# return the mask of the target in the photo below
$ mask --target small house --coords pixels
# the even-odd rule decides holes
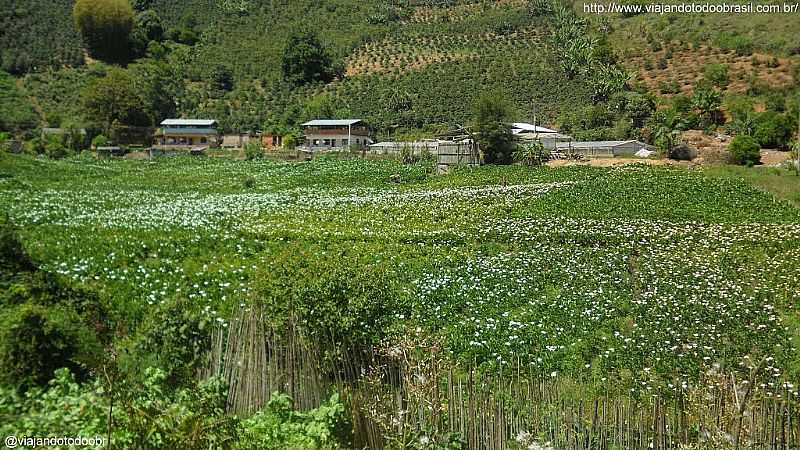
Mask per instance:
[[[283,147],[283,136],[276,134],[270,133],[266,133],[261,135],[261,139],[262,147],[268,150],[278,149]]]
[[[161,148],[190,148],[198,146],[218,147],[221,143],[221,139],[218,130],[218,124],[216,120],[208,119],[167,119],[161,122],[160,127],[156,132],[155,141],[155,146]]]
[[[305,137],[305,147],[311,150],[319,150],[339,148],[339,149],[352,147],[365,148],[369,146],[373,141],[369,138],[370,133],[367,124],[361,120],[357,119],[347,119],[343,120],[313,120],[302,124]]]
[[[225,134],[221,139],[221,147],[227,149],[244,148],[245,145],[251,141],[249,140],[256,139],[249,134]]]

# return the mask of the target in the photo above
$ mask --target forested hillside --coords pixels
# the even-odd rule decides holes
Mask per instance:
[[[7,11],[1,36],[3,69],[20,79],[20,111],[36,106],[37,126],[95,126],[120,119],[104,117],[84,105],[87,91],[94,81],[105,80],[111,63],[125,67],[133,86],[148,86],[135,92],[140,109],[125,115],[151,118],[131,125],[152,125],[168,115],[218,118],[226,132],[270,131],[290,135],[302,121],[322,117],[359,117],[369,121],[377,135],[417,135],[471,122],[476,97],[488,92],[508,99],[516,119],[531,121],[535,111],[539,120],[586,139],[636,138],[656,142],[658,129],[669,121],[654,114],[658,106],[687,116],[680,129],[719,127],[765,110],[782,114],[793,109],[798,73],[796,59],[800,42],[792,31],[792,14],[746,19],[726,16],[600,16],[583,14],[579,5],[538,0],[473,1],[469,0],[392,1],[144,0],[130,1],[135,17],[126,54],[113,61],[96,55],[82,37],[72,17],[73,0],[38,0],[21,6],[2,0]],[[302,80],[287,74],[286,59],[307,57],[306,48],[290,53],[302,41],[323,57],[320,76]],[[748,32],[749,24],[774,32]],[[691,98],[699,89],[702,98]]]

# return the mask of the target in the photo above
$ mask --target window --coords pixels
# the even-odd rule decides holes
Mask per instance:
[[[348,143],[348,139],[342,139],[342,146],[346,146],[350,143]]]
[[[207,143],[207,138],[205,137],[201,137],[200,142],[200,143],[204,144]]]

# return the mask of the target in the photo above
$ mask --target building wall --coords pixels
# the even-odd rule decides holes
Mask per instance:
[[[216,134],[210,135],[199,135],[195,134],[189,135],[167,134],[166,135],[158,136],[155,143],[160,146],[179,147],[204,146],[215,146],[219,143],[219,138]]]
[[[262,147],[268,149],[277,149],[283,147],[283,141],[282,136],[276,135],[266,134],[261,136]]]
[[[306,140],[305,145],[310,148],[323,148],[346,147],[350,145],[365,147],[369,144],[368,136],[352,134],[352,143],[347,143],[348,135],[346,130],[344,134],[306,134]]]

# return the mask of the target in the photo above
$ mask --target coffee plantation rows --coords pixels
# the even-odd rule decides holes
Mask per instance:
[[[450,358],[494,373],[509,364],[523,363],[544,376],[570,375],[635,392],[678,392],[709,370],[740,371],[745,357],[762,360],[758,385],[766,391],[786,389],[796,396],[798,327],[800,239],[799,210],[739,181],[721,180],[679,169],[645,167],[533,169],[519,167],[467,169],[440,178],[429,175],[426,167],[379,161],[321,159],[299,164],[179,158],[154,162],[73,160],[59,162],[7,156],[0,160],[0,205],[20,227],[27,249],[43,267],[109,297],[115,318],[134,330],[150,309],[180,298],[223,328],[235,311],[270,297],[271,280],[307,260],[333,273],[380,268],[393,294],[378,310],[353,310],[347,305],[303,305],[301,318],[310,335],[326,332],[322,327],[338,327],[332,316],[352,324],[341,328],[377,344],[416,326],[442,338]],[[246,176],[255,179],[255,187],[243,187]]]

